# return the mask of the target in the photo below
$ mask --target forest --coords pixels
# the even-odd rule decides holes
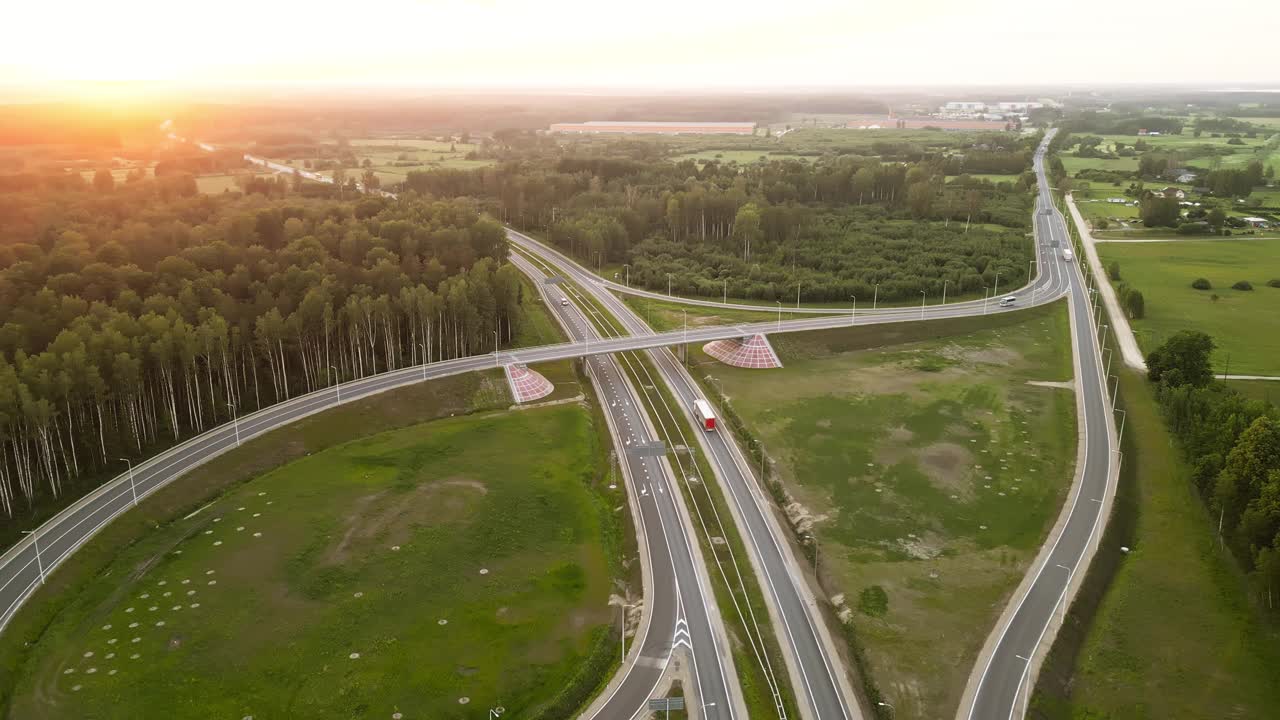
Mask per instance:
[[[1195,487],[1216,518],[1221,539],[1252,575],[1269,608],[1274,609],[1280,592],[1280,412],[1272,403],[1248,398],[1214,378],[1210,357],[1215,344],[1209,334],[1182,330],[1147,357],[1149,379],[1157,385],[1159,399],[1170,426],[1190,463]]]
[[[330,384],[415,364],[492,351],[498,337],[509,343],[521,327],[522,275],[506,261],[506,232],[469,201],[367,198],[349,203],[290,194],[202,195],[169,177],[117,185],[56,178],[0,194],[0,508],[15,526],[120,469],[119,456],[141,457],[244,413]]]
[[[877,143],[878,155],[830,154],[807,159],[779,159],[749,164],[654,157],[653,146],[624,141],[591,147],[528,142],[524,154],[511,153],[497,166],[471,170],[414,171],[397,190],[435,197],[476,197],[496,216],[523,230],[538,232],[592,266],[624,266],[632,284],[666,291],[669,282],[682,292],[719,296],[727,289],[731,295],[768,301],[793,297],[798,282],[809,301],[848,301],[850,295],[870,296],[879,284],[879,298],[888,301],[918,300],[920,291],[938,295],[944,287],[973,292],[994,284],[996,272],[1011,280],[1025,270],[1032,248],[1028,240],[1034,176],[1030,173],[1031,153],[1038,138],[1003,134],[975,135],[972,144],[943,149],[900,143]],[[995,183],[977,173],[1007,174],[1011,179]]]

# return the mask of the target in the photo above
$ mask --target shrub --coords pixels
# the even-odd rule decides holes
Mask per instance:
[[[1280,278],[1276,278],[1271,280],[1266,284],[1270,287],[1276,288],[1280,288]]]
[[[1190,284],[1194,289],[1201,290],[1208,290],[1212,288],[1212,286],[1209,280],[1205,278],[1198,278]]]
[[[1232,287],[1233,289],[1245,291],[1252,291],[1253,287],[1251,283],[1247,280],[1243,280],[1235,283]]]
[[[1108,267],[1108,275],[1111,281],[1116,281],[1121,280],[1120,266],[1118,261],[1112,261]]]
[[[1214,293],[1210,295],[1213,302],[1217,302],[1220,298],[1219,294]]]
[[[864,614],[874,617],[883,617],[888,611],[888,596],[884,588],[878,585],[872,585],[862,590],[859,595],[858,608]]]

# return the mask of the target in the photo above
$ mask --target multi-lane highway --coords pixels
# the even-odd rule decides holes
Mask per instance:
[[[594,719],[630,718],[643,712],[674,651],[682,645],[691,653],[692,694],[705,709],[703,718],[731,718],[744,717],[737,707],[731,651],[705,578],[705,565],[681,508],[673,472],[664,453],[646,452],[658,438],[633,388],[613,355],[596,355],[586,362],[611,429],[636,521],[641,550],[646,558],[645,622],[621,675],[583,717]],[[572,339],[600,336],[575,302],[560,303],[560,293],[549,292],[545,274],[518,254],[512,254],[512,262],[534,281],[546,304]]]
[[[1114,490],[1114,434],[1091,312],[1090,295],[1074,263],[1065,263],[1052,245],[1067,245],[1065,221],[1052,205],[1043,169],[1044,145],[1035,156],[1041,191],[1036,217],[1038,273],[1031,284],[1018,290],[1019,304],[1009,308],[977,301],[912,308],[899,308],[817,317],[653,333],[606,289],[606,284],[563,256],[513,232],[512,241],[551,259],[625,324],[631,336],[601,339],[588,333],[573,342],[410,367],[320,390],[261,410],[197,436],[146,461],[73,504],[0,557],[0,630],[40,583],[41,571],[49,572],[132,504],[185,472],[251,438],[338,404],[420,381],[510,364],[589,356],[767,333],[1003,313],[1069,296],[1076,345],[1077,387],[1085,432],[1083,459],[1070,503],[1056,532],[997,628],[961,710],[961,718],[1009,718],[1024,706],[1035,658],[1044,651],[1055,615],[1069,599],[1068,588],[1082,576]],[[804,712],[818,718],[857,718],[857,708],[832,652],[832,644],[770,506],[734,443],[719,434],[696,434],[725,487],[768,599]],[[693,544],[686,536],[663,460],[625,460],[633,485],[645,485],[642,520],[649,544],[664,544],[671,556],[665,577],[649,550],[653,587],[650,625],[633,656],[649,661],[628,664],[624,672],[637,675],[614,684],[618,715],[597,712],[596,717],[632,717],[624,708],[637,700],[648,676],[645,668],[677,643],[677,627],[691,636],[698,688],[713,717],[734,717],[733,680],[723,661],[729,655],[719,643],[706,587],[690,578],[706,577]],[[653,438],[626,378],[607,362],[593,359],[588,365],[607,394],[611,383],[630,412],[609,413],[617,432]],[[683,403],[697,394],[696,386],[669,353],[654,353],[659,371]],[[693,615],[705,615],[700,637],[693,629]],[[722,662],[703,661],[699,651],[715,653]]]

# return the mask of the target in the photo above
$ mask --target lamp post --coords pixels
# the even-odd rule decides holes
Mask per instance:
[[[37,530],[24,530],[21,534],[27,534],[32,536],[33,544],[35,550],[40,581],[42,585],[46,583],[46,577],[38,544],[38,537],[36,534]]]
[[[923,321],[925,314],[925,305],[927,296],[926,295],[926,291],[922,290],[921,292],[922,298],[922,302],[920,316]]]
[[[779,333],[780,331],[781,317],[781,313],[782,305],[780,300],[776,300],[778,308],[778,313],[777,326]]]
[[[683,346],[684,362],[687,367],[688,364],[688,349],[687,326],[687,312],[683,307],[681,310],[682,314],[683,330]]]
[[[499,347],[499,331],[494,329],[493,333],[495,338],[495,342],[494,353],[496,355],[498,351]]]
[[[722,303],[727,305],[727,288],[728,278],[724,278],[724,290]]]
[[[424,343],[419,343],[419,347],[422,351],[422,379],[425,381],[427,378],[427,357],[426,348]]]
[[[946,304],[947,288],[949,281],[948,279],[944,279],[944,287],[942,297],[942,304],[944,305]]]
[[[237,403],[233,402],[229,404],[233,412],[233,426],[235,435],[236,445],[238,448],[241,444],[240,436],[238,430],[238,408]]]
[[[987,302],[989,289],[986,285],[984,288],[983,313],[985,315],[987,312]]]
[[[851,314],[851,325],[856,324],[856,296],[851,296],[852,303]]]
[[[999,273],[997,270],[995,277],[994,287],[992,291],[992,298],[996,297],[998,294],[998,289]]]
[[[796,308],[799,309],[800,307],[801,287],[801,283],[799,280],[797,283],[797,293]]]
[[[668,296],[671,297],[672,295],[672,274],[667,272],[668,284]]]
[[[119,459],[127,463],[128,467],[128,475],[130,483],[132,497],[134,506],[137,507],[138,501],[131,461],[130,459],[121,457]]]
[[[337,395],[337,403],[340,404],[342,403],[340,387],[342,383],[341,384],[340,374],[335,366],[330,365],[330,369],[334,371],[334,374],[338,376],[338,379],[335,387]]]
[[[876,283],[874,287],[873,304],[873,310],[877,309],[878,299],[878,291],[879,283]]]
[[[630,264],[624,264],[624,268],[626,273],[626,279],[625,283],[628,288],[629,286],[629,274]]]

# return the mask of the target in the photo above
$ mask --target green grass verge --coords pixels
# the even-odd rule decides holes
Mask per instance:
[[[730,368],[701,358],[695,371],[730,398],[732,409],[762,441],[794,503],[787,510],[797,531],[817,535],[820,576],[865,655],[879,692],[901,718],[943,718],[954,711],[983,641],[1038,549],[1070,486],[1076,447],[1075,399],[1067,390],[1029,385],[1028,381],[1063,381],[1072,375],[1069,325],[1063,303],[1015,315],[907,325],[901,328],[865,327],[773,336],[785,369],[765,372]]]
[[[1247,596],[1245,581],[1234,562],[1215,540],[1215,523],[1194,491],[1188,468],[1165,426],[1151,386],[1140,373],[1121,371],[1118,403],[1126,410],[1124,456],[1115,513],[1096,560],[1043,669],[1028,716],[1042,720],[1154,720],[1158,718],[1269,718],[1280,705],[1280,683],[1273,669],[1280,664],[1280,638],[1273,627],[1265,624]],[[1121,544],[1132,548],[1127,555],[1120,551]]]
[[[1152,350],[1175,332],[1185,329],[1201,330],[1213,336],[1218,347],[1214,357],[1216,371],[1225,372],[1229,357],[1231,374],[1280,375],[1280,288],[1267,287],[1267,282],[1280,277],[1280,240],[1218,240],[1139,244],[1101,243],[1097,249],[1105,267],[1119,261],[1122,279],[1145,296],[1146,318],[1132,321],[1135,335],[1144,352]],[[1214,288],[1205,292],[1193,289],[1190,284],[1199,277],[1207,278]],[[1250,291],[1232,290],[1233,283],[1247,279],[1255,289]]]
[[[683,328],[686,317],[690,328],[708,325],[719,325],[743,322],[762,322],[776,319],[776,313],[711,307],[653,300],[645,297],[625,294],[618,294],[624,303],[655,330],[661,332]]]
[[[163,707],[168,717],[308,716],[335,717],[414,711],[445,719],[474,716],[458,699],[465,697],[484,707],[503,705],[514,714],[536,718],[609,635],[610,543],[608,502],[591,489],[606,473],[596,466],[590,417],[581,407],[565,405],[522,412],[491,413],[439,420],[356,440],[299,460],[236,487],[196,515],[177,521],[131,545],[46,628],[22,669],[9,715],[23,718],[144,717]]]

